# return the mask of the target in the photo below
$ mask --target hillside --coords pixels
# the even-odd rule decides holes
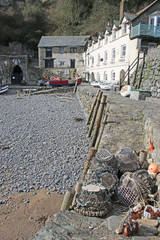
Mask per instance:
[[[31,0],[0,0],[0,27],[1,31],[0,38],[0,44],[4,45],[8,45],[9,42],[16,41],[21,42],[26,44],[32,48],[36,48],[39,40],[42,35],[83,35],[87,34],[92,35],[99,31],[104,31],[106,24],[113,21],[113,19],[119,19],[119,12],[120,0],[110,1],[112,0],[34,0],[34,2]],[[152,2],[152,0],[145,1],[143,0],[135,0],[137,1],[125,0],[125,11],[136,12],[144,7],[148,4]]]

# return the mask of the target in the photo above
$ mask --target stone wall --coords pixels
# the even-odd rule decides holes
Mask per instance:
[[[152,97],[156,98],[160,98],[160,46],[156,48],[154,48],[149,50],[147,55],[144,68],[142,81],[141,88],[145,90],[150,90],[152,95]]]
[[[147,100],[143,101],[131,100],[133,99],[123,97],[117,94],[110,93],[106,91],[103,92],[107,95],[107,104],[104,111],[108,111],[108,122],[105,127],[99,148],[105,148],[109,150],[114,154],[118,149],[125,147],[130,147],[138,152],[142,149],[146,150],[150,148],[149,138],[150,138],[154,146],[154,151],[148,153],[148,157],[160,165],[160,125],[159,121],[160,117],[160,103],[159,99],[148,98]],[[88,114],[91,108],[92,103],[95,97],[96,93],[98,89],[94,88],[88,84],[83,84],[78,87],[77,93],[84,108],[87,114]]]

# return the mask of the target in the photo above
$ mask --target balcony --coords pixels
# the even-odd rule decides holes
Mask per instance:
[[[139,23],[139,24],[133,27],[132,26],[131,33],[131,39],[132,39],[142,36],[157,38],[160,38],[160,26],[156,26],[143,24]]]

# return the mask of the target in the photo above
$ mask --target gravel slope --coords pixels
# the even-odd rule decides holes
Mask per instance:
[[[16,99],[16,94],[12,94],[8,93],[0,96],[0,164],[1,168],[0,181],[0,189],[2,197],[4,197],[15,192],[28,192],[44,188],[55,192],[64,194],[67,188],[75,183],[80,178],[89,148],[89,141],[87,138],[87,131],[85,123],[85,114],[75,94],[74,93],[41,95],[36,96],[23,96],[23,99]]]

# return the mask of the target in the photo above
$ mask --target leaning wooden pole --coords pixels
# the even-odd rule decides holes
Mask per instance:
[[[74,91],[75,93],[77,91],[78,81],[78,79],[75,84]]]
[[[90,137],[93,129],[94,124],[97,114],[101,99],[103,93],[101,92],[100,92],[97,100],[93,115],[89,128],[88,133],[88,137]]]
[[[106,95],[103,95],[101,101],[99,109],[97,115],[95,122],[95,126],[93,134],[91,143],[91,147],[94,147],[96,142],[97,137],[99,130],[100,125],[103,113],[104,106],[106,102]]]
[[[100,131],[95,144],[95,148],[98,150],[99,145],[101,140],[104,129],[108,115],[108,113],[106,112],[101,125]]]
[[[91,109],[88,116],[86,124],[88,125],[90,121],[92,115],[97,102],[98,97],[101,91],[102,90],[98,90],[96,94],[95,98],[92,104]]]
[[[87,157],[85,166],[84,167],[82,174],[81,181],[83,182],[85,178],[85,176],[90,166],[92,158],[95,156],[97,150],[95,148],[91,148]]]

